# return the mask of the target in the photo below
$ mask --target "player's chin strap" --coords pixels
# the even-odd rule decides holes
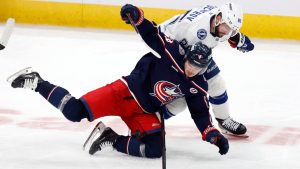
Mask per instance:
[[[214,21],[213,19],[214,23],[213,22],[214,26],[212,30],[212,33],[216,35],[217,35],[216,28],[218,26],[222,23],[221,22],[220,20],[217,24],[217,16],[221,14],[221,12],[220,12],[214,16]]]
[[[219,33],[217,27],[224,23],[226,24],[226,23],[223,18],[222,18],[219,20],[217,20],[217,16],[221,15],[221,17],[222,17],[222,13],[220,12],[214,16],[214,28],[212,29],[212,33],[216,36],[218,36]],[[227,40],[231,37],[237,33],[237,31],[233,31],[231,27],[230,29],[232,30],[226,35],[221,36],[223,37],[219,37],[219,41],[222,42],[226,41]]]

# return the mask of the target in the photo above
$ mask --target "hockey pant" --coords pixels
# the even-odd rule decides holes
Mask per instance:
[[[160,122],[155,114],[146,114],[139,106],[131,94],[127,86],[120,80],[117,81],[97,89],[86,94],[79,99],[77,99],[70,94],[66,89],[52,84],[46,81],[38,85],[36,91],[40,93],[47,101],[60,110],[67,119],[73,122],[79,122],[86,117],[90,122],[98,118],[108,116],[120,116],[132,132],[132,136],[123,136],[119,137],[114,147],[120,152],[136,156],[142,157],[157,158],[161,156]],[[136,132],[140,134],[139,136],[135,136]]]

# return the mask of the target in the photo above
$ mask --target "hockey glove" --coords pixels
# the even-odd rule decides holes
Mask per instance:
[[[144,18],[144,14],[142,9],[140,9],[137,7],[130,4],[128,4],[124,5],[121,9],[120,14],[122,18],[123,22],[124,20],[126,24],[131,24],[130,22],[130,18],[129,18],[130,16],[132,20],[135,25],[140,25],[142,22]]]
[[[254,49],[254,45],[250,40],[248,37],[241,33],[237,33],[235,36],[231,37],[228,41],[230,43],[231,47],[236,48],[240,51],[244,53],[247,52],[252,51]]]
[[[2,50],[6,47],[5,46],[4,47],[1,43],[0,46],[0,50]]]
[[[222,156],[223,155],[227,153],[229,149],[229,145],[228,141],[216,128],[212,127],[209,127],[205,129],[205,130],[202,134],[202,139],[215,145],[218,147],[219,147],[219,152]]]

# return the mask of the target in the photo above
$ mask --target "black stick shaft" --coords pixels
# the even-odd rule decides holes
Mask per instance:
[[[130,22],[130,23],[134,28],[137,34],[140,34],[139,31],[133,21],[130,15],[131,14],[126,14]]]
[[[163,111],[161,110],[158,112],[160,113],[161,125],[161,130],[162,146],[162,169],[166,169],[166,150],[165,135],[165,125],[163,115]]]

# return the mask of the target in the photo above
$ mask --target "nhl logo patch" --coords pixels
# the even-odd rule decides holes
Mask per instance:
[[[200,40],[204,40],[206,38],[207,34],[206,30],[204,29],[199,29],[197,32],[197,36]]]
[[[194,88],[190,88],[190,93],[196,94],[197,92],[198,94],[198,90]]]

